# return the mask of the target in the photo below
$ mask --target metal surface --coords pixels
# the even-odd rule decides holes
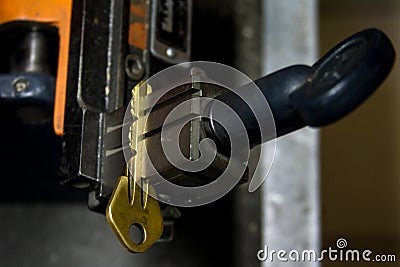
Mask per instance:
[[[115,179],[123,174],[123,166],[119,172],[112,172],[110,178],[108,166],[118,166],[124,163],[122,155],[118,160],[116,154],[106,158],[103,153],[113,145],[112,138],[106,138],[105,127],[113,125],[115,118],[119,118],[119,109],[123,105],[125,90],[125,56],[128,37],[127,30],[129,5],[128,1],[121,1],[109,0],[100,2],[86,1],[74,1],[73,11],[74,11],[71,30],[70,57],[68,69],[68,83],[66,99],[64,131],[64,149],[62,165],[62,175],[61,182],[92,191],[96,185],[98,191],[102,191],[101,179]],[[111,194],[112,188],[106,193]],[[99,199],[104,194],[99,193]]]
[[[137,84],[138,80],[145,79],[162,69],[169,67],[171,64],[154,57],[147,46],[151,39],[150,14],[150,7],[146,1],[123,1],[107,0],[100,3],[93,1],[75,1],[73,8],[73,20],[71,30],[70,58],[68,69],[68,83],[66,99],[64,131],[64,138],[61,182],[89,191],[89,208],[104,213],[107,203],[118,177],[123,174],[124,160],[121,145],[121,123],[127,105],[129,101],[130,90]],[[184,8],[187,15],[186,19],[191,19],[190,12],[191,5],[189,0]],[[186,35],[190,36],[190,23],[186,23],[187,29]],[[190,45],[185,51],[185,55],[189,57]]]
[[[61,182],[72,186],[90,191],[89,200],[89,208],[103,213],[118,177],[124,173],[125,162],[123,157],[122,150],[115,150],[121,147],[121,128],[117,127],[122,120],[125,110],[123,106],[127,88],[135,83],[126,77],[126,56],[128,52],[129,1],[120,1],[108,0],[100,3],[89,1],[74,1],[73,12],[73,21],[71,31],[70,57],[68,69],[68,85],[66,99],[63,145],[64,152],[61,169],[62,175]]]
[[[262,225],[263,231],[262,250],[266,245],[271,250],[284,249],[288,251],[295,249],[301,251],[307,249],[319,249],[320,236],[319,209],[319,181],[318,170],[319,166],[318,151],[318,132],[310,129],[304,129],[281,138],[277,142],[277,149],[274,162],[270,175],[264,184],[262,196]],[[263,69],[266,74],[283,67],[296,63],[312,63],[317,57],[317,0],[301,0],[297,1],[285,0],[263,0],[264,33],[263,48],[264,52]],[[273,262],[269,261],[264,262],[264,266],[319,266],[319,262],[279,262],[276,258]]]
[[[135,161],[142,156],[140,152],[142,150],[141,145],[145,145],[147,154],[155,170],[165,178],[175,184],[182,186],[199,186],[207,184],[215,180],[224,172],[227,167],[229,162],[229,158],[216,150],[216,156],[209,166],[198,172],[194,172],[184,171],[174,164],[186,164],[182,162],[171,163],[167,156],[161,143],[161,134],[162,130],[168,134],[174,131],[175,127],[188,118],[190,122],[184,125],[179,135],[179,147],[184,157],[188,159],[195,160],[199,159],[199,145],[202,139],[206,136],[203,129],[203,121],[199,119],[194,105],[199,104],[196,100],[201,96],[208,97],[214,97],[226,90],[221,87],[212,84],[204,82],[193,81],[192,83],[184,84],[173,89],[161,97],[155,105],[151,107],[151,112],[140,112],[141,108],[133,105],[138,105],[137,94],[135,94],[130,106],[132,118],[127,119],[125,116],[125,121],[134,120],[132,126],[137,128],[130,132],[130,139],[133,135],[140,140],[136,141],[135,147],[131,146],[132,151],[128,152],[125,148],[125,155],[134,156]],[[164,125],[166,119],[172,110],[187,100],[193,100],[189,105],[180,111],[179,116],[173,118],[174,122],[169,122]],[[149,79],[149,83],[154,85],[152,89],[155,93],[150,93],[142,98],[152,102],[152,98],[157,97],[156,90],[160,90],[159,86],[163,86]],[[142,168],[140,175],[151,180],[152,170],[149,170],[149,174]],[[147,83],[135,91],[141,91],[151,86]],[[246,171],[240,181],[244,182],[248,180],[248,174]],[[136,166],[131,166],[130,170],[134,172],[140,164],[132,162]],[[208,151],[214,151],[214,146],[204,146]],[[143,138],[141,133],[144,126],[143,123],[147,123]],[[195,81],[195,74],[192,73]],[[122,134],[129,134],[125,132]]]
[[[59,45],[58,29],[46,23],[40,23],[32,21],[14,21],[0,25],[0,37],[2,41],[0,45],[0,59],[1,61],[0,68],[2,72],[21,73],[39,73],[48,74],[55,77],[57,73],[57,69]]]

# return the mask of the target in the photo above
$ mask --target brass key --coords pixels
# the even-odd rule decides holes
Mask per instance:
[[[158,201],[148,195],[149,191],[154,196],[154,189],[145,178],[145,170],[143,167],[142,154],[144,143],[143,137],[145,130],[146,117],[144,113],[145,101],[145,96],[152,91],[149,86],[140,86],[143,84],[138,84],[132,91],[131,114],[135,121],[131,124],[129,136],[130,148],[134,156],[130,159],[125,171],[125,175],[120,177],[115,187],[107,207],[106,216],[110,225],[120,241],[126,248],[132,252],[142,252],[148,249],[152,245],[161,237],[163,230],[163,218]],[[140,228],[142,235],[141,240],[135,242],[130,235],[130,228],[133,226]],[[141,183],[140,188],[137,183]]]
[[[118,181],[108,205],[106,215],[108,221],[114,232],[120,241],[126,248],[132,252],[144,252],[159,239],[163,231],[163,219],[158,201],[150,196],[135,183],[131,186],[129,176],[121,176]],[[130,237],[130,229],[132,225],[134,225],[142,230],[142,240],[136,244]],[[129,198],[129,192],[128,188],[134,187],[133,198],[131,201]],[[148,190],[153,190],[151,186],[148,186]],[[146,203],[142,201],[146,199]]]

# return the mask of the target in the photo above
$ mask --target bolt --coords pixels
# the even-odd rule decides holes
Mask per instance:
[[[23,78],[19,78],[14,81],[13,86],[16,91],[20,93],[26,91],[29,86],[29,81],[27,79]]]
[[[173,48],[169,47],[168,49],[167,47],[166,54],[169,58],[175,58],[176,54],[176,52]]]
[[[142,61],[141,61],[137,55],[129,54],[126,59],[125,66],[126,72],[128,76],[129,77],[134,80],[140,80],[144,76],[145,72],[144,66]]]

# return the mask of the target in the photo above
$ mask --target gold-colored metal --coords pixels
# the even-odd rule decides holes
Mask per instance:
[[[120,177],[118,181],[108,204],[106,214],[107,220],[120,241],[126,248],[132,252],[142,252],[148,249],[152,245],[161,237],[163,230],[163,218],[158,201],[147,194],[150,193],[155,193],[153,187],[149,185],[148,179],[144,178],[146,175],[142,156],[145,143],[144,135],[146,128],[145,102],[146,98],[145,96],[151,92],[151,88],[147,85],[142,85],[140,82],[132,91],[131,109],[130,111],[132,116],[135,120],[130,127],[129,137],[130,143],[130,148],[134,156],[130,159],[126,168],[125,175]],[[141,228],[143,236],[141,242],[136,243],[131,239],[130,232],[131,225],[134,225]],[[141,183],[140,188],[137,183]]]
[[[129,169],[132,175],[127,177],[130,177],[134,180],[130,182],[130,192],[132,192],[130,198],[131,202],[133,199],[133,195],[135,191],[135,183],[140,182],[145,186],[144,191],[149,192],[146,190],[148,181],[147,179],[142,180],[141,177],[146,177],[143,159],[143,151],[145,143],[144,134],[146,129],[146,125],[147,115],[145,114],[146,100],[146,95],[151,94],[151,87],[147,84],[139,83],[132,89],[132,97],[130,105],[130,111],[132,118],[136,119],[130,127],[129,137],[130,143],[130,148],[134,156],[130,159],[129,164]],[[144,195],[143,204],[145,208],[147,201],[147,194]]]
[[[142,195],[146,191],[140,190],[139,186],[133,183],[134,190],[133,203],[130,201],[128,189],[129,187],[129,178],[126,176],[121,176],[118,181],[107,208],[106,216],[109,223],[120,242],[131,252],[144,252],[149,248],[160,238],[163,231],[163,219],[158,201],[150,196],[147,199],[146,207],[144,208],[142,204]],[[142,242],[138,243],[133,242],[130,235],[130,226],[135,225],[142,227],[143,237]],[[154,189],[150,186],[149,186],[149,191]]]

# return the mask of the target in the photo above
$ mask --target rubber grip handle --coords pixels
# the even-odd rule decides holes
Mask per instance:
[[[368,29],[355,34],[338,44],[312,66],[299,65],[291,66],[256,80],[255,83],[269,103],[274,118],[276,130],[276,137],[292,132],[307,125],[315,127],[320,127],[332,123],[346,115],[362,103],[376,90],[389,74],[393,66],[395,58],[395,50],[389,38],[381,31],[377,29]],[[251,110],[243,100],[233,92],[229,91],[215,98],[230,106],[244,123],[249,139],[251,147],[271,139],[269,137],[263,137],[260,133],[258,122]],[[222,126],[211,119],[218,113],[218,107],[209,106],[208,115],[210,119],[205,121],[205,129],[207,136],[215,140],[219,147],[230,148],[230,142],[226,132]],[[246,85],[239,90],[246,90]]]

